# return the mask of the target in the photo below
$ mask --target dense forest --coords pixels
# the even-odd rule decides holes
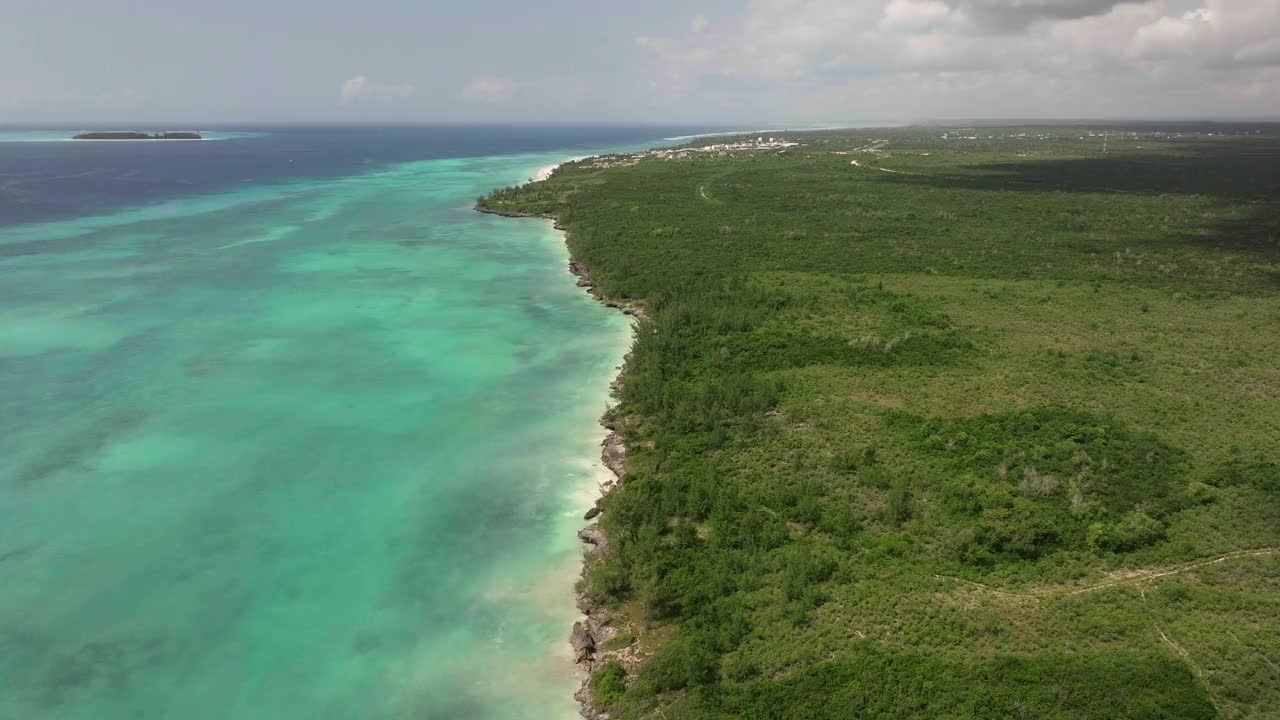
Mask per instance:
[[[624,483],[601,503],[608,551],[591,559],[582,590],[610,610],[615,632],[592,677],[596,708],[614,718],[1174,719],[1280,717],[1280,464],[1280,129],[1271,125],[1134,127],[905,128],[784,134],[797,147],[574,161],[545,181],[499,191],[479,202],[484,210],[554,216],[566,230],[571,253],[606,296],[645,308],[609,419],[630,448]]]

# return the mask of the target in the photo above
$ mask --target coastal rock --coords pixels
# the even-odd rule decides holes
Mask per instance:
[[[577,594],[576,606],[580,612],[588,616],[598,608],[598,601],[588,593],[579,590]]]
[[[577,286],[585,289],[594,299],[610,308],[616,309],[627,315],[643,320],[648,318],[640,307],[624,302],[617,301],[607,297],[591,279],[585,267],[576,261],[571,259],[568,266],[569,272],[577,277]]]
[[[582,529],[577,533],[577,537],[583,542],[593,546],[597,552],[603,552],[607,545],[607,539],[603,531],[596,525],[592,525]]]
[[[611,661],[619,662],[632,680],[637,676],[642,659],[633,640],[624,647],[604,649],[623,632],[634,632],[630,627],[620,628],[617,624],[619,619],[613,611],[599,604],[587,594],[579,594],[579,606],[585,614],[584,619],[575,624],[573,642],[579,665],[589,673],[594,673]],[[605,709],[597,703],[591,689],[591,679],[589,674],[573,697],[581,704],[581,715],[589,720],[598,720],[609,717]],[[591,651],[584,653],[577,650],[588,646],[588,637]]]
[[[589,684],[589,680],[584,680],[580,688],[574,695],[574,699],[578,701],[581,705],[581,715],[587,720],[607,720],[610,716],[597,706]]]
[[[583,528],[577,532],[577,538],[581,541],[596,547],[605,547],[604,530],[600,529],[598,525],[588,525],[588,527]]]
[[[610,611],[594,602],[585,594],[579,594],[579,605],[586,617],[574,624],[570,640],[575,656],[575,662],[589,673],[597,672],[610,658],[622,661],[630,674],[635,672],[637,661],[629,649],[625,649],[621,652],[602,650],[601,646],[620,632],[610,625],[612,619]],[[589,720],[602,720],[610,716],[597,703],[591,688],[591,676],[587,675],[573,696],[581,705],[580,711],[583,717]]]
[[[574,624],[570,639],[571,644],[575,653],[575,662],[589,666],[596,649],[595,641],[586,623],[579,621]]]
[[[617,432],[609,432],[602,444],[602,463],[611,470],[615,476],[621,479],[625,472],[625,467],[627,456],[626,448]]]
[[[477,206],[476,211],[484,213],[513,218],[542,218],[551,219],[550,216],[543,214],[504,210]]]
[[[601,507],[598,504],[587,511],[584,516],[584,520],[591,520],[600,515],[602,511]]]

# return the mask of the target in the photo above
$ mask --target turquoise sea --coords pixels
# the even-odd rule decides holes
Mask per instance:
[[[62,143],[0,143],[0,717],[6,720],[473,718],[573,718],[576,675],[566,641],[581,550],[575,536],[600,481],[598,418],[609,402],[607,387],[631,339],[627,318],[592,301],[566,272],[567,250],[547,221],[498,218],[472,211],[473,199],[491,187],[522,182],[542,166],[594,150],[564,129],[490,142],[505,152],[483,155],[483,130],[464,143],[392,133],[356,152],[361,130],[332,134],[272,129],[209,143],[81,149]],[[591,138],[602,145],[639,144],[677,133],[640,129]],[[113,186],[158,173],[172,180],[138,192]]]

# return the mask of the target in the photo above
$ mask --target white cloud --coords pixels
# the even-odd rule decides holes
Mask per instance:
[[[703,15],[699,14],[692,19],[690,25],[690,31],[693,33],[700,33],[706,30],[709,24],[707,18]]]
[[[463,89],[463,95],[470,99],[493,103],[504,102],[510,99],[515,93],[520,84],[515,81],[494,76],[480,76],[469,81]]]
[[[932,28],[944,22],[950,17],[952,10],[948,5],[940,0],[891,0],[884,8],[884,16],[880,26],[887,29],[920,30]]]
[[[741,16],[719,18],[715,27],[679,37],[638,36],[635,45],[648,51],[655,64],[654,90],[669,102],[715,102],[732,111],[751,104],[761,108],[803,108],[807,116],[822,113],[905,120],[927,116],[1092,116],[1280,113],[1280,95],[1267,96],[1276,76],[1261,70],[1280,65],[1280,0],[750,0]]]
[[[1120,5],[1103,15],[1053,23],[1047,29],[1047,41],[1065,50],[1085,54],[1120,55],[1125,53],[1136,31],[1155,22],[1165,15],[1166,7],[1164,0],[1154,2]]]
[[[1189,56],[1202,49],[1203,45],[1210,40],[1216,19],[1213,13],[1205,7],[1184,13],[1181,17],[1162,16],[1154,22],[1138,29],[1133,38],[1132,53],[1135,57],[1146,59],[1163,59]]]
[[[340,94],[341,100],[343,104],[352,104],[360,97],[367,93],[369,82],[366,76],[361,75],[352,78],[344,82],[341,87]]]
[[[1129,52],[1136,58],[1147,60],[1189,59],[1202,65],[1223,67],[1234,65],[1266,66],[1280,63],[1280,0],[1207,0],[1204,6],[1176,15],[1163,16],[1134,32]]]
[[[410,84],[380,84],[372,82],[366,75],[359,75],[349,79],[342,83],[339,94],[341,103],[345,105],[352,105],[365,100],[380,102],[400,100],[412,97],[417,94],[414,86]]]

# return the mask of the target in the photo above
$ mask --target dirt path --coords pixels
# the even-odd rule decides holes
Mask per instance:
[[[1150,616],[1152,627],[1162,642],[1166,645],[1190,668],[1204,688],[1211,703],[1221,713],[1221,706],[1204,669],[1186,648],[1173,639],[1155,617],[1155,611],[1148,601],[1145,584],[1151,583],[1160,578],[1172,576],[1235,559],[1270,555],[1276,552],[1276,548],[1266,547],[1253,549],[1233,551],[1214,558],[1190,561],[1160,568],[1127,570],[1123,576],[1077,588],[1033,588],[1026,592],[1017,592],[998,588],[982,583],[948,575],[934,575],[938,579],[943,579],[993,595],[1014,600],[1038,602],[1046,598],[1074,596],[1127,584],[1137,584],[1142,602]],[[1276,665],[1264,657],[1265,661],[1275,670]],[[1238,644],[1239,639],[1231,633]]]
[[[937,574],[934,578],[949,580],[965,586],[973,587],[996,595],[1026,599],[1039,600],[1046,597],[1078,595],[1116,586],[1154,580],[1163,577],[1174,575],[1237,558],[1270,555],[1277,551],[1274,547],[1235,551],[1216,558],[1188,562],[1157,570],[1131,570],[1126,577],[1118,578],[1074,589],[1061,589],[1043,588],[1022,592],[1004,590],[982,583],[954,576]]]
[[[1146,595],[1145,589],[1139,587],[1142,601],[1148,612],[1152,617],[1152,624],[1162,641],[1168,645],[1196,675],[1205,690],[1208,697],[1216,712],[1221,713],[1221,708],[1212,687],[1206,678],[1203,668],[1195,662],[1190,653],[1182,646],[1170,638],[1154,617],[1154,611],[1151,607]]]
[[[1275,548],[1262,548],[1258,549],[1235,551],[1213,559],[1194,561],[1175,566],[1160,572],[1153,572],[1137,570],[1133,576],[1113,580],[1065,592],[1064,595],[1076,595],[1118,585],[1133,583],[1178,574],[1209,565],[1220,563],[1235,558],[1268,555],[1275,552]]]
[[[717,181],[719,181],[732,174],[734,170],[723,170],[714,173],[705,179],[703,183],[698,186],[698,194],[703,201],[713,204],[722,204],[723,202],[715,197],[714,195],[708,192],[707,188]]]
[[[857,160],[852,160],[850,164],[858,168],[869,169],[874,169],[888,173],[908,175],[917,175],[920,173],[914,173],[875,166],[864,166]]]

